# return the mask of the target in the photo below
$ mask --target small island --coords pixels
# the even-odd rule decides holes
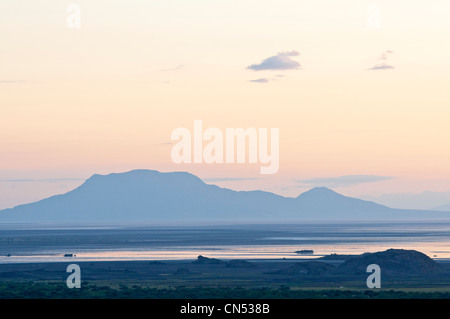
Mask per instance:
[[[306,250],[301,250],[295,251],[295,253],[300,254],[312,254],[315,252],[312,250],[304,249]]]

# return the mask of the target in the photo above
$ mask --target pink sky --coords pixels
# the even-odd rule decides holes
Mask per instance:
[[[109,173],[144,168],[166,171],[188,171],[204,178],[235,178],[215,184],[236,189],[262,189],[288,196],[295,196],[316,184],[298,181],[354,175],[390,177],[384,180],[333,187],[338,191],[353,196],[430,191],[441,192],[450,191],[450,150],[449,146],[450,100],[448,89],[450,69],[449,18],[450,3],[443,1],[376,1],[381,10],[380,28],[368,28],[368,3],[346,0],[331,4],[323,0],[311,2],[285,1],[282,6],[274,0],[231,2],[200,1],[149,3],[135,0],[119,2],[80,0],[81,29],[69,29],[66,24],[68,2],[44,0],[34,3],[19,0],[0,3],[0,35],[6,44],[0,53],[3,63],[0,82],[0,209],[70,190],[84,179],[95,173]],[[260,176],[259,164],[177,165],[170,160],[170,134],[177,126],[192,129],[195,119],[201,119],[206,127],[227,128],[280,128],[280,171],[273,176]],[[288,67],[279,69],[270,62],[281,60]],[[281,52],[299,52],[282,56]]]

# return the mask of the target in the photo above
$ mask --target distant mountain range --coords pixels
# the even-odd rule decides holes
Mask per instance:
[[[389,207],[407,209],[432,210],[443,210],[450,211],[450,191],[444,192],[429,191],[425,191],[420,193],[392,193],[375,196],[371,195],[364,195],[361,199],[372,201],[385,205]]]
[[[184,224],[207,223],[276,222],[307,221],[350,221],[397,220],[401,221],[412,220],[450,220],[450,212],[444,212],[394,209],[368,201],[347,197],[326,188],[314,188],[294,198],[280,196],[269,192],[259,191],[235,191],[207,184],[194,175],[184,172],[163,173],[151,170],[134,170],[129,172],[104,175],[94,175],[77,188],[65,194],[53,196],[34,203],[27,204],[0,211],[0,222],[23,223],[73,223],[82,224],[143,223],[147,224],[156,223]]]
[[[440,206],[436,208],[432,209],[434,210],[441,211],[449,211],[450,213],[450,204],[448,204],[446,205]]]

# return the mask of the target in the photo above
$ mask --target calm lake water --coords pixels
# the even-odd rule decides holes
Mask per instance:
[[[306,223],[295,225],[249,225],[165,227],[159,226],[70,227],[28,226],[26,227],[0,225],[0,263],[7,263],[128,260],[173,260],[196,259],[198,255],[223,259],[300,259],[318,257],[331,253],[344,254],[355,254],[380,251],[391,248],[412,249],[420,251],[435,259],[450,259],[450,223],[378,223]],[[299,255],[294,252],[303,249],[313,249],[314,255]],[[76,257],[63,257],[67,253],[76,254]]]

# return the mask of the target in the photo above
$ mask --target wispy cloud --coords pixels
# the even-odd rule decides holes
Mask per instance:
[[[370,70],[383,70],[394,69],[395,67],[387,63],[387,61],[390,55],[394,53],[392,50],[386,50],[386,51],[382,53],[380,57],[377,59],[382,62],[377,64],[371,68],[367,69]]]
[[[385,63],[381,64],[380,64],[373,66],[375,67],[373,67],[368,70],[381,70],[394,69],[394,67]]]
[[[19,183],[38,182],[52,182],[71,181],[84,181],[87,179],[81,178],[54,178],[50,179],[0,179],[0,183]]]
[[[301,66],[300,63],[292,59],[292,57],[299,56],[299,52],[295,51],[283,51],[285,52],[280,52],[276,55],[265,59],[259,64],[252,64],[246,68],[254,71],[273,70],[291,70],[300,69]]]
[[[275,81],[278,81],[285,77],[285,75],[275,75],[275,77],[269,78],[262,78],[249,80],[248,82],[255,83],[262,83],[262,84]]]
[[[7,84],[23,83],[26,83],[26,81],[22,80],[0,80],[0,83]]]
[[[177,66],[172,68],[161,69],[158,71],[175,71],[180,70],[186,67],[184,66],[186,65],[181,64]]]
[[[341,187],[352,186],[365,183],[371,183],[383,181],[393,179],[393,177],[386,176],[370,175],[344,175],[346,176],[317,178],[302,180],[297,180],[297,182],[303,185],[314,187],[318,186],[337,187]]]
[[[271,80],[267,78],[261,78],[259,79],[249,80],[249,82],[258,83],[267,83]]]
[[[395,53],[391,50],[385,50],[387,51],[383,52],[380,58],[382,60],[387,60],[388,56],[388,54],[392,54]]]
[[[218,182],[235,181],[245,181],[254,180],[258,180],[261,178],[255,178],[237,177],[215,177],[211,178],[207,178],[201,179],[205,182]]]

